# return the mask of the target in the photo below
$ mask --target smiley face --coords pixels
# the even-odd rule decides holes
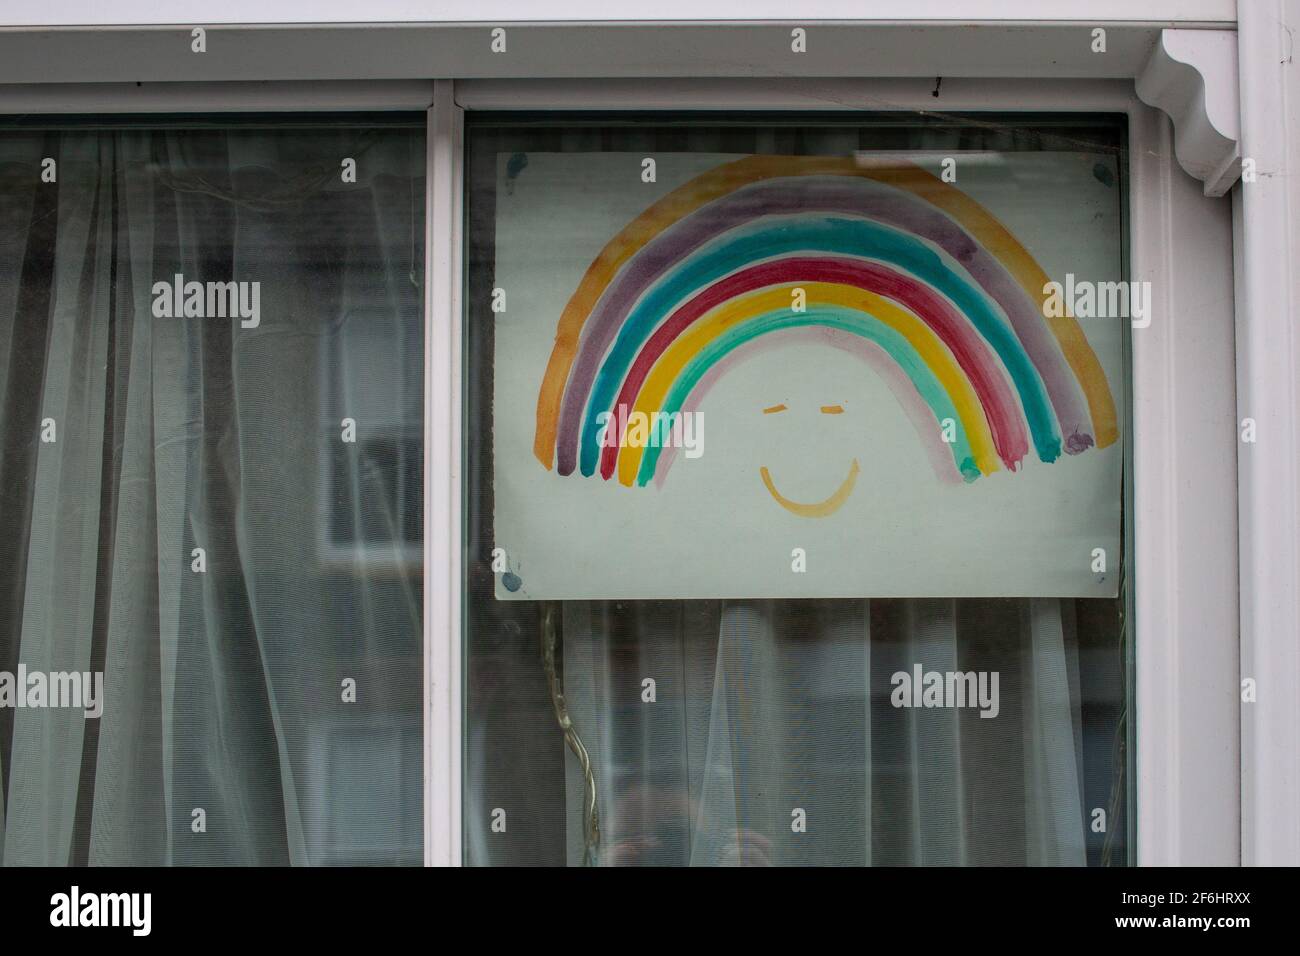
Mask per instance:
[[[790,499],[778,490],[767,466],[761,466],[759,471],[762,482],[773,499],[784,509],[801,517],[826,517],[838,511],[853,492],[860,470],[858,460],[854,457],[849,464],[847,474],[840,482],[838,486],[828,497],[816,502],[801,502]],[[844,413],[843,405],[820,406],[820,413],[828,415],[840,415]],[[779,414],[788,410],[786,405],[778,404],[761,409],[764,415]]]

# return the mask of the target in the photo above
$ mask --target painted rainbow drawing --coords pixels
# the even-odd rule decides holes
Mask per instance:
[[[1118,436],[1115,403],[1097,358],[1074,318],[1044,316],[1046,275],[1019,241],[980,204],[915,164],[894,156],[864,163],[837,157],[752,156],[712,169],[667,194],[621,230],[591,263],[559,319],[555,342],[538,397],[534,454],[548,470],[617,479],[628,486],[662,482],[673,457],[672,448],[601,440],[601,420],[620,437],[631,412],[670,414],[694,409],[718,378],[752,355],[811,337],[856,355],[882,375],[909,415],[938,468],[967,482],[1005,467],[1014,472],[1031,450],[1043,462],[1113,444]],[[955,421],[955,441],[944,442],[939,422]],[[791,309],[795,288],[806,292],[806,310]]]

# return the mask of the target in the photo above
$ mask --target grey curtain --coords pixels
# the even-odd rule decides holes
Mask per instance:
[[[106,697],[102,718],[69,708],[0,709],[0,860],[5,864],[305,864],[421,861],[419,477],[423,135],[419,129],[281,128],[274,124],[254,128],[0,130],[0,540],[0,671],[102,671]],[[155,317],[152,287],[178,274],[187,280],[260,283],[260,325],[247,329],[236,319]],[[342,158],[357,159],[357,183],[342,182]],[[57,181],[41,182],[43,158],[57,159]],[[342,442],[342,418],[357,421],[357,441]],[[56,441],[41,441],[42,421],[55,422]],[[356,703],[345,700],[344,681],[356,681]]]

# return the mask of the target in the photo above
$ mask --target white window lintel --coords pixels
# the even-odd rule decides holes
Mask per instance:
[[[1223,196],[1241,174],[1241,157],[1239,127],[1238,64],[1237,39],[1235,31],[1215,30],[1163,29],[1147,61],[1135,79],[1136,92],[1144,102],[1165,112],[1173,120],[1175,153],[1182,169],[1203,183],[1205,196]]]

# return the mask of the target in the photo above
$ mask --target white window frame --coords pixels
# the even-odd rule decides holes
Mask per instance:
[[[1131,84],[1120,81],[953,81],[942,85],[943,111],[1123,112],[1129,120],[1129,233],[1131,278],[1152,282],[1153,310],[1150,327],[1132,330],[1132,391],[1134,618],[1129,627],[1135,661],[1129,713],[1139,715],[1133,737],[1137,761],[1127,769],[1136,807],[1136,861],[1143,865],[1240,863],[1237,681],[1236,450],[1230,207],[1228,201],[1208,199],[1174,159],[1172,124],[1165,115],[1139,101]],[[828,111],[896,109],[934,111],[933,80],[747,81],[470,81],[439,81],[431,132],[431,176],[444,200],[444,256],[454,260],[462,247],[461,172],[465,110],[789,110]],[[455,261],[446,291],[429,285],[437,300],[427,303],[437,325],[450,315],[452,342],[437,346],[445,358],[432,366],[430,440],[446,435],[454,445],[433,451],[435,499],[460,503],[461,344],[460,263]],[[433,569],[430,622],[438,629],[435,671],[459,676],[461,639],[444,640],[445,630],[462,622],[461,509],[434,526],[431,556],[456,555],[446,569]],[[453,866],[461,861],[459,756],[439,753],[429,791],[436,833],[431,863]],[[459,681],[435,678],[433,747],[461,741]],[[1223,432],[1206,436],[1206,425],[1218,421]],[[1200,475],[1194,491],[1179,476]],[[1189,550],[1186,528],[1199,529]],[[1169,255],[1176,245],[1191,255]]]
[[[423,109],[428,111],[426,236],[425,857],[431,865],[457,865],[462,861],[462,421],[463,127],[465,110],[714,109],[1122,112],[1129,117],[1129,232],[1131,277],[1153,283],[1153,322],[1133,335],[1134,594],[1135,698],[1135,853],[1138,864],[1232,864],[1266,858],[1260,848],[1293,817],[1296,728],[1284,724],[1295,706],[1274,704],[1243,751],[1238,700],[1237,458],[1233,328],[1231,233],[1225,225],[1225,200],[1207,200],[1174,158],[1174,130],[1167,116],[1137,100],[1131,79],[1143,65],[1136,38],[1149,25],[1117,25],[1119,57],[1057,68],[1031,59],[1001,33],[984,52],[968,49],[971,34],[940,25],[905,31],[909,46],[884,66],[926,78],[761,78],[695,79],[681,58],[634,64],[640,79],[501,79],[460,55],[453,80],[399,78],[377,55],[360,56],[355,79],[340,79],[334,61],[306,62],[294,39],[334,52],[310,27],[284,27],[284,60],[251,73],[246,61],[233,64],[231,74],[188,83],[164,58],[143,87],[127,82],[123,64],[89,82],[0,86],[0,112],[91,113]],[[1295,461],[1286,469],[1287,443],[1266,452],[1274,477],[1242,469],[1257,494],[1241,522],[1259,535],[1242,544],[1264,579],[1242,579],[1241,594],[1254,608],[1241,644],[1257,667],[1295,657],[1280,644],[1295,632],[1294,593],[1289,604],[1264,587],[1295,568],[1295,553],[1268,577],[1269,541],[1257,527],[1295,481]],[[1289,396],[1279,387],[1285,373],[1257,330],[1238,329],[1249,348],[1236,349],[1239,379],[1274,407]],[[1251,259],[1238,268],[1248,291],[1276,281],[1278,269]],[[1016,79],[944,79],[937,98],[933,74],[950,71],[955,49],[967,75]],[[562,58],[533,68],[530,77],[574,75]],[[618,77],[617,55],[607,52],[594,69]],[[1068,44],[1060,24],[1041,29],[1049,44]],[[1289,621],[1292,629],[1263,640],[1253,631]],[[1291,792],[1258,796],[1269,779]],[[754,24],[743,24],[747,43],[763,40]],[[1266,229],[1257,222],[1239,226],[1239,238]],[[1286,203],[1286,185],[1276,183],[1272,201]],[[584,48],[582,38],[569,39],[568,50]],[[1278,747],[1288,759],[1276,770]],[[1294,674],[1278,682],[1294,688]]]

